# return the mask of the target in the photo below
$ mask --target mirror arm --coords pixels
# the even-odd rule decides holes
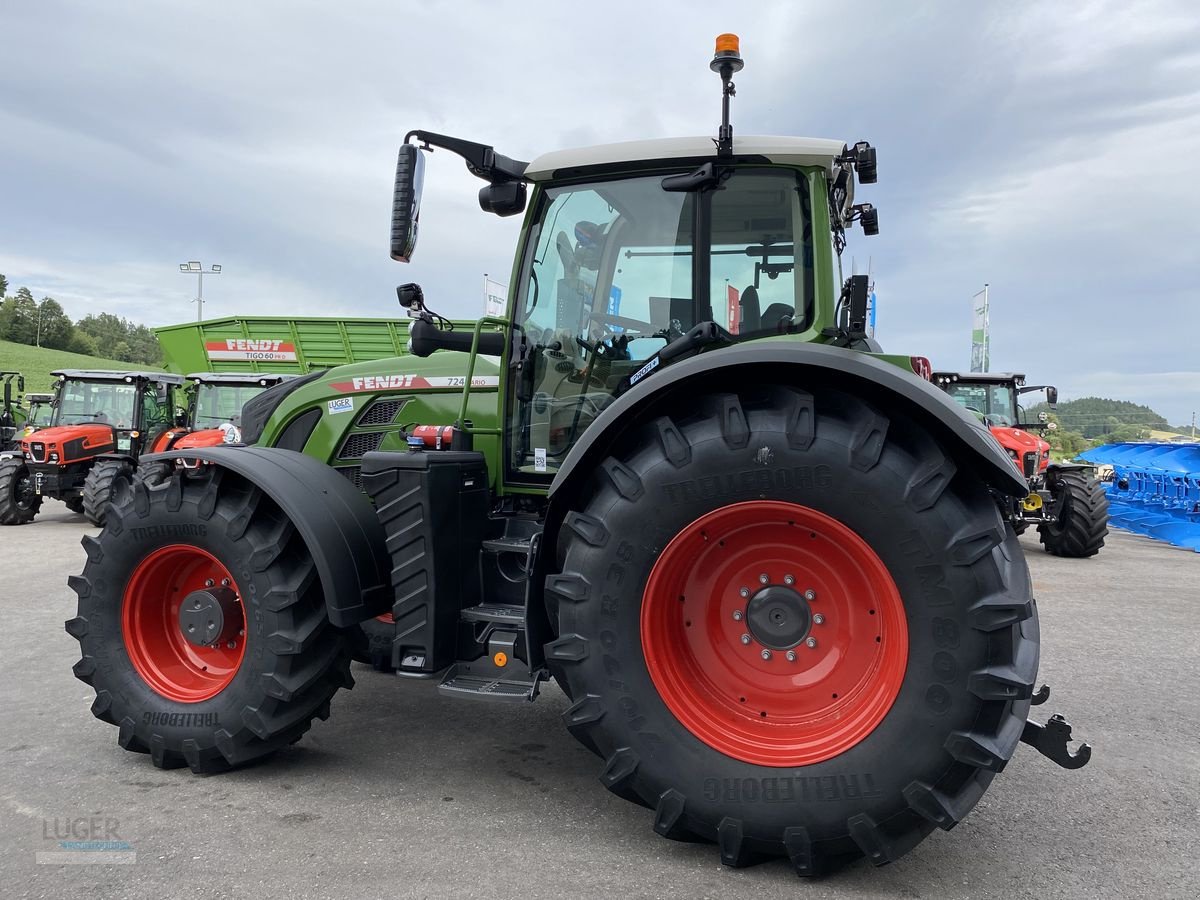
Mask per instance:
[[[522,180],[529,163],[512,159],[496,152],[493,147],[474,142],[422,130],[414,130],[405,135],[405,144],[414,139],[423,143],[423,150],[435,147],[448,150],[460,156],[465,160],[468,170],[475,176],[495,184],[505,182]]]

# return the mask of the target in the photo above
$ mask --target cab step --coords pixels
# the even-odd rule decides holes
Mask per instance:
[[[532,675],[520,670],[517,665],[513,665],[513,671],[498,672],[486,658],[475,662],[460,662],[450,667],[438,687],[440,693],[450,696],[505,702],[530,702],[537,698],[545,674],[542,669]]]

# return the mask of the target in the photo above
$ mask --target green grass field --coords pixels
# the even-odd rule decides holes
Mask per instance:
[[[54,370],[70,368],[83,369],[125,369],[161,371],[161,367],[148,366],[143,364],[131,363],[56,350],[45,349],[17,343],[0,341],[0,371],[19,371],[25,376],[27,391],[50,391],[53,380],[50,373]]]

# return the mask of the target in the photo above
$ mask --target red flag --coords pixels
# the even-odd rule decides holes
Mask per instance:
[[[727,312],[728,330],[734,334],[738,334],[740,326],[740,298],[739,291],[731,285],[726,284],[727,296]]]

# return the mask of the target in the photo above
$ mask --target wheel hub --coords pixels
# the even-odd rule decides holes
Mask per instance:
[[[236,593],[224,585],[196,590],[187,595],[180,606],[178,617],[180,631],[186,641],[194,646],[205,648],[225,643],[235,638],[242,620]]]
[[[812,624],[812,613],[810,605],[801,594],[792,588],[784,585],[768,585],[755,592],[747,605],[745,617],[749,631],[755,641],[768,648],[781,651],[797,647],[807,636]]]

